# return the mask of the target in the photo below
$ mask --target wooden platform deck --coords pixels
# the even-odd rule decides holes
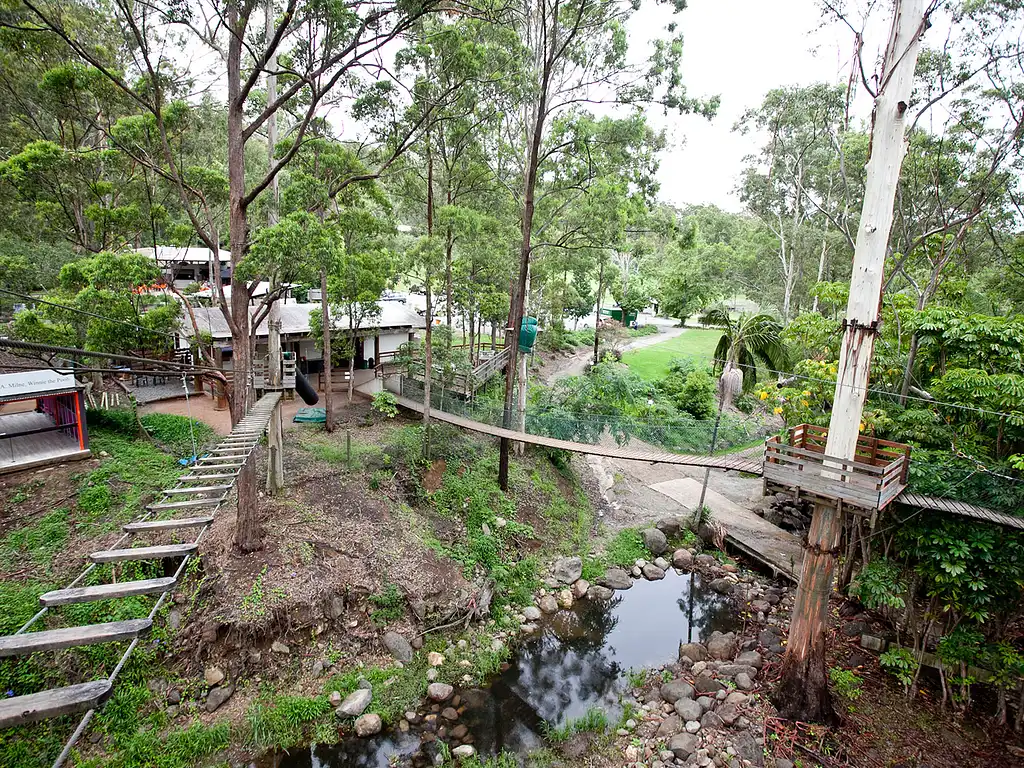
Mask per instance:
[[[53,423],[45,413],[28,412],[0,414],[0,474],[17,471],[51,463],[57,460],[77,460],[91,456],[90,450],[80,450],[77,438],[62,431],[35,431],[52,427]]]

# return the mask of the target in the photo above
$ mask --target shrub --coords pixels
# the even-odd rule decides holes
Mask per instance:
[[[897,564],[885,559],[877,559],[868,563],[849,586],[849,593],[859,599],[868,609],[876,610],[882,607],[901,609],[906,605],[902,595],[908,587],[902,578],[901,569]]]
[[[837,695],[852,701],[860,697],[863,692],[861,688],[863,681],[858,675],[851,671],[836,667],[832,667],[829,672],[830,679],[836,691]]]
[[[913,681],[918,664],[914,655],[909,649],[894,646],[880,656],[879,661],[882,668],[891,674],[903,685],[904,689],[908,690]]]
[[[388,391],[380,391],[374,395],[371,408],[388,418],[394,418],[398,413],[397,399],[394,394]]]

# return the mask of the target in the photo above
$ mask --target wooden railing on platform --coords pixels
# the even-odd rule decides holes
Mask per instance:
[[[832,499],[841,499],[845,502],[867,510],[882,510],[906,489],[911,449],[906,445],[863,436],[859,438],[854,459],[847,460],[825,455],[828,428],[802,424],[789,429],[788,444],[773,436],[765,444],[764,480]]]
[[[456,374],[451,384],[444,388],[448,391],[453,391],[465,396],[471,395],[505,367],[509,356],[509,349],[502,346],[491,354],[485,359],[481,359],[469,374]],[[380,378],[399,373],[404,373],[403,367],[398,361],[398,352],[389,352],[380,354],[375,366],[375,375]],[[453,345],[453,348],[468,348],[468,345]],[[490,349],[485,349],[484,353],[491,353]]]

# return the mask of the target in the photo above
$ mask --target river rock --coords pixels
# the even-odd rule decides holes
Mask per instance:
[[[724,722],[719,715],[712,711],[708,711],[702,716],[700,721],[702,728],[706,728],[715,729],[724,727]]]
[[[458,711],[453,707],[447,707],[442,710],[441,715],[444,719],[451,721],[457,720],[459,716]]]
[[[327,612],[330,618],[336,620],[340,618],[345,613],[346,607],[345,601],[343,597],[338,595],[333,595],[328,602]]]
[[[545,595],[539,599],[539,606],[542,612],[549,614],[555,613],[558,609],[558,603],[555,597],[551,595]]]
[[[747,695],[738,691],[733,691],[726,696],[725,703],[728,704],[734,704],[738,706],[743,704],[747,701],[748,697]]]
[[[408,640],[399,633],[391,631],[386,633],[383,637],[383,644],[395,659],[404,663],[408,663],[412,661],[413,655],[413,650]]]
[[[211,713],[215,711],[227,701],[233,695],[234,687],[230,686],[219,687],[212,689],[208,695],[205,704],[207,712]]]
[[[715,567],[719,564],[715,557],[709,554],[700,553],[694,557],[694,562],[699,566],[708,568]]]
[[[628,573],[624,570],[620,568],[609,568],[601,579],[597,580],[599,585],[615,590],[626,590],[631,588],[633,583]]]
[[[557,596],[557,606],[566,610],[572,607],[573,601],[573,595],[571,589],[562,589]]]
[[[428,685],[427,692],[428,697],[435,702],[443,702],[452,696],[454,690],[452,686],[444,683],[435,682]]]
[[[329,702],[332,707],[336,708],[340,706],[343,700],[343,698],[339,691],[332,691],[329,697]]]
[[[720,677],[728,677],[735,678],[738,674],[745,673],[751,677],[756,676],[757,670],[753,667],[738,663],[736,664],[722,664],[718,667],[717,672]]]
[[[582,578],[575,581],[572,586],[572,593],[574,598],[578,600],[585,597],[590,587],[590,585],[588,581]]]
[[[715,711],[715,712],[726,725],[730,726],[734,724],[740,715],[738,707],[735,703],[729,703],[727,702],[720,705]]]
[[[692,699],[688,698],[681,698],[675,702],[675,710],[682,720],[684,722],[699,720],[703,713],[701,705]]]
[[[374,735],[380,732],[382,728],[382,721],[379,715],[372,713],[361,715],[355,722],[355,732],[358,737],[365,737]]]
[[[217,666],[206,668],[204,675],[205,683],[210,687],[215,686],[222,682],[225,678],[225,673]]]
[[[167,700],[170,704],[175,705],[181,703],[181,692],[175,688],[170,688],[167,693]]]
[[[542,615],[541,610],[535,606],[528,606],[523,611],[524,618],[529,622],[534,622],[540,619]]]
[[[457,747],[452,750],[452,755],[460,760],[472,757],[476,754],[476,750],[474,746],[469,744],[464,744]]]
[[[614,595],[614,591],[604,586],[592,585],[588,589],[586,595],[587,599],[595,601],[609,601]]]
[[[759,768],[764,765],[764,761],[763,748],[748,731],[743,730],[733,735],[732,740],[735,750],[740,757],[750,761],[755,766]]]
[[[581,578],[583,565],[581,557],[576,556],[572,557],[563,557],[556,560],[552,572],[553,578],[563,585],[569,585]]]
[[[674,551],[672,555],[672,563],[674,567],[682,569],[688,569],[692,566],[693,560],[693,555],[689,550],[680,548]]]
[[[771,609],[771,604],[764,600],[753,600],[750,605],[752,612],[768,614]]]
[[[677,679],[663,684],[660,688],[659,692],[663,700],[671,704],[674,704],[681,699],[692,699],[694,694],[694,689],[692,685],[683,679]]]
[[[683,730],[683,723],[677,715],[671,714],[664,719],[659,726],[656,733],[656,738],[667,739],[673,736]]]
[[[737,649],[737,642],[735,633],[730,632],[725,634],[715,631],[707,643],[707,648],[708,654],[711,658],[719,660],[728,660],[733,658]]]
[[[631,569],[630,573],[633,578],[640,578],[642,575],[642,570],[640,566],[634,565]]]
[[[443,665],[445,661],[445,658],[440,652],[430,651],[427,656],[429,666],[434,667],[438,667]]]
[[[660,555],[664,553],[668,547],[667,537],[664,533],[656,528],[644,530],[642,536],[644,544],[654,555]]]
[[[664,557],[659,557],[654,560],[654,565],[661,569],[661,570],[666,571],[672,566]]]
[[[737,674],[735,678],[736,686],[740,689],[745,691],[753,688],[754,684],[750,675],[742,671],[741,673]]]
[[[663,569],[652,563],[647,563],[642,569],[643,576],[647,579],[652,581],[664,579],[665,575],[665,571]]]
[[[712,580],[709,585],[712,590],[721,595],[728,595],[732,591],[733,583],[724,577]]]
[[[680,659],[684,657],[689,658],[691,662],[697,662],[704,661],[708,656],[708,651],[702,644],[696,643],[681,643],[679,646],[679,654]]]
[[[763,667],[763,659],[760,653],[752,650],[740,653],[735,659],[736,663],[752,667],[759,670]]]
[[[696,678],[695,685],[696,690],[700,693],[716,693],[726,688],[720,681],[716,680],[706,673],[702,673]]]
[[[668,537],[672,537],[678,535],[683,528],[681,521],[675,517],[670,517],[659,520],[654,526]]]
[[[682,760],[686,760],[696,749],[698,741],[696,737],[688,733],[679,733],[671,738],[668,743],[668,749],[674,753],[677,759]]]
[[[271,646],[271,651],[279,654],[286,655],[290,653],[290,648],[285,644],[279,641],[274,641]]]
[[[710,697],[706,696],[701,696],[696,699],[697,703],[701,705],[702,708],[705,712],[710,710],[714,707],[715,700]]]
[[[340,717],[355,717],[361,715],[370,703],[372,698],[372,691],[364,688],[358,688],[346,697],[339,707],[336,710],[336,714]]]
[[[685,725],[685,729],[687,733],[694,734],[698,733],[701,729],[701,725],[699,721],[695,720],[690,720]]]

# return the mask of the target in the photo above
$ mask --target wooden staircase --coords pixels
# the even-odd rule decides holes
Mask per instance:
[[[54,766],[62,764],[96,709],[111,695],[116,676],[139,641],[152,628],[154,617],[179,581],[190,558],[196,554],[200,542],[233,487],[238,474],[259,441],[282,394],[272,392],[259,399],[249,413],[215,449],[178,480],[176,487],[163,490],[158,503],[149,505],[141,519],[123,526],[124,533],[111,549],[91,553],[89,565],[66,587],[40,596],[41,610],[13,635],[0,637],[0,657],[13,657],[80,646],[126,641],[130,643],[109,677],[27,695],[0,698],[0,729],[60,716],[87,712]],[[134,595],[159,595],[147,618],[29,632],[30,628],[51,609],[70,604],[127,597]],[[98,564],[158,560],[169,558],[181,559],[174,576],[82,586],[82,582]],[[196,528],[192,542],[177,544],[152,544],[144,541],[145,535]]]

